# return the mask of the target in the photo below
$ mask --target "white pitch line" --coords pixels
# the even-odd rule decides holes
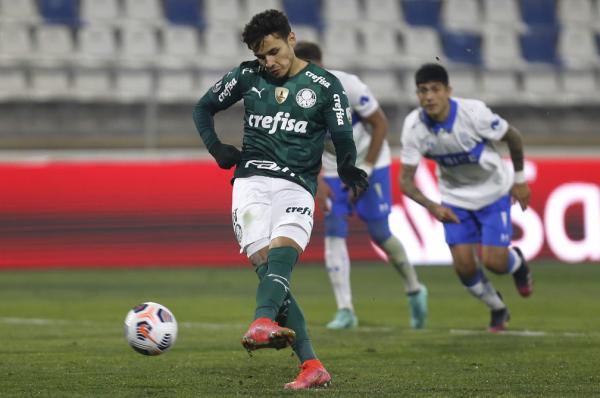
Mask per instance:
[[[549,332],[541,331],[519,330],[507,330],[505,331],[498,332],[494,334],[515,336],[530,337],[560,336],[563,337],[583,337],[590,336],[590,334],[583,333],[579,332]],[[493,334],[487,331],[479,330],[457,329],[450,329],[450,334],[465,335],[488,335]]]

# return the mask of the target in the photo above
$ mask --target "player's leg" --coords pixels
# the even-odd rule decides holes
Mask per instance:
[[[504,329],[509,318],[508,310],[499,293],[487,278],[478,263],[476,252],[481,240],[481,234],[476,216],[470,211],[449,205],[462,222],[458,224],[448,223],[444,224],[446,242],[449,246],[452,255],[454,268],[461,282],[472,295],[481,301],[490,309],[491,315],[489,330],[493,332],[499,331]]]
[[[497,274],[512,274],[518,291],[522,297],[528,297],[533,292],[533,285],[531,273],[528,265],[522,253],[518,247],[509,247],[512,236],[512,225],[510,215],[510,209],[511,203],[509,194],[490,205],[476,212],[478,218],[481,225],[482,235],[482,261],[485,267]]]
[[[367,225],[370,237],[386,254],[389,262],[403,278],[408,299],[410,314],[410,323],[412,328],[420,328],[424,327],[427,314],[427,288],[419,283],[416,271],[408,258],[404,247],[400,240],[392,234],[389,225],[388,217],[391,210],[391,198],[390,175],[389,167],[374,169],[369,181],[370,187],[358,200],[356,204],[356,209],[359,216]]]
[[[331,202],[331,210],[324,216],[325,226],[325,265],[335,297],[337,306],[337,311],[332,321],[327,324],[328,329],[343,329],[356,327],[359,319],[355,316],[352,300],[350,276],[350,262],[346,240],[348,229],[348,216],[350,212],[347,192],[343,190],[341,180],[337,177],[326,177],[325,181],[333,191],[334,196]]]

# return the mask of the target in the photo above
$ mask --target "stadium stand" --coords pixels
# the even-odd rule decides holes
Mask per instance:
[[[480,97],[493,105],[508,106],[587,106],[600,104],[598,95],[600,66],[600,0],[161,0],[0,0],[0,104],[48,101],[78,101],[85,103],[144,104],[151,100],[167,104],[190,104],[234,65],[252,57],[240,39],[242,27],[251,16],[268,7],[286,11],[299,40],[317,41],[323,45],[326,66],[359,74],[370,83],[385,107],[394,107],[399,115],[414,104],[413,75],[415,69],[424,62],[441,62],[449,68],[456,94]]]

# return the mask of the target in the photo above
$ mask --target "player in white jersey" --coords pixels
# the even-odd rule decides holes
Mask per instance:
[[[427,289],[419,283],[415,270],[408,259],[402,243],[392,234],[389,227],[388,218],[391,208],[390,165],[391,160],[390,149],[386,139],[388,124],[385,115],[370,90],[357,76],[340,71],[330,70],[341,82],[348,97],[352,112],[353,136],[357,151],[357,165],[368,173],[370,188],[357,198],[353,198],[341,181],[336,171],[336,157],[333,145],[326,145],[322,160],[322,175],[319,182],[316,198],[319,206],[325,215],[325,263],[335,296],[338,309],[332,321],[326,325],[331,329],[342,329],[355,327],[359,324],[353,308],[350,280],[350,261],[346,241],[348,230],[348,218],[354,211],[366,224],[371,238],[387,255],[389,261],[403,277],[410,310],[410,323],[413,328],[424,328],[427,312]],[[318,44],[307,42],[298,42],[294,50],[297,56],[322,66],[322,55]]]
[[[447,71],[440,64],[425,64],[416,72],[415,79],[420,107],[412,111],[405,119],[402,135],[401,170],[400,183],[405,195],[427,208],[436,219],[444,223],[446,241],[452,254],[454,268],[463,284],[473,295],[484,302],[491,310],[490,332],[503,331],[510,317],[508,310],[501,296],[484,275],[479,263],[492,272],[499,274],[512,274],[518,291],[524,298],[532,294],[532,280],[529,268],[520,250],[516,247],[511,247],[512,227],[510,215],[511,200],[518,202],[523,210],[528,206],[530,191],[525,179],[523,169],[524,158],[521,134],[505,120],[493,112],[481,101],[451,97],[451,91]],[[436,203],[425,196],[416,186],[414,178],[417,167],[423,156],[436,161],[442,204]],[[507,168],[495,146],[498,141],[505,142],[508,146],[514,169],[514,176]],[[481,249],[481,259],[475,254]]]

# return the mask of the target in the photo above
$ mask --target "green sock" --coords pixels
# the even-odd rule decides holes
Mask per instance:
[[[256,296],[256,304],[255,319],[265,317],[274,320],[276,317],[289,291],[289,282],[291,275],[292,269],[298,258],[298,253],[293,247],[279,247],[269,250],[268,256],[267,269],[259,283]]]
[[[296,342],[292,347],[302,364],[306,360],[317,358],[313,349],[311,341],[308,335],[304,316],[302,311],[292,294],[289,292],[282,305],[277,315],[276,320],[280,326],[288,327],[296,332]],[[267,264],[263,264],[256,267],[256,272],[260,280],[267,274]]]

